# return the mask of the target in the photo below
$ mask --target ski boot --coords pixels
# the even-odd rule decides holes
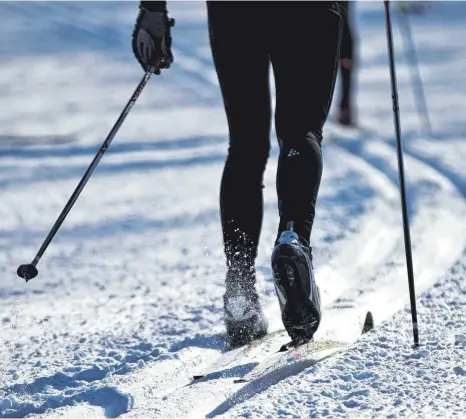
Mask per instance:
[[[259,296],[255,288],[255,274],[242,275],[229,270],[227,274],[226,283],[226,291],[224,295],[224,319],[227,332],[227,344],[230,349],[248,344],[254,340],[261,338],[267,334],[268,322],[262,310],[259,300]]]
[[[278,297],[282,315],[282,320],[285,328],[292,340],[286,347],[296,347],[311,341],[320,323],[321,318],[320,297],[319,290],[316,285],[313,272],[311,248],[304,245],[297,234],[293,230],[293,224],[291,221],[288,225],[288,230],[283,232],[277,242],[272,254],[272,265],[275,289]]]

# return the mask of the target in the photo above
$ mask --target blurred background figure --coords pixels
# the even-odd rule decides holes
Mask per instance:
[[[340,61],[339,65],[340,69],[340,98],[339,107],[337,113],[337,119],[340,124],[347,126],[355,125],[353,99],[352,95],[354,90],[353,86],[354,76],[354,43],[353,22],[351,19],[351,12],[354,6],[352,1],[347,1],[347,12],[345,16],[340,51]]]
[[[337,113],[337,121],[344,126],[357,126],[354,94],[355,96],[355,63],[357,59],[355,51],[356,45],[354,13],[355,1],[347,1],[347,13],[344,22],[340,51],[339,73],[339,99]],[[422,119],[422,123],[427,132],[431,133],[430,123],[428,118],[427,105],[425,100],[416,57],[414,45],[410,31],[408,19],[408,15],[418,15],[424,13],[427,8],[426,2],[420,1],[398,1],[394,3],[403,37],[408,62],[409,62],[413,80],[413,86],[416,86],[415,97],[417,106]]]

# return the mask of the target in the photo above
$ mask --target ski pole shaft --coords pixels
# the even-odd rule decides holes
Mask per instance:
[[[85,173],[57,219],[51,230],[44,241],[37,254],[31,263],[20,265],[17,270],[17,275],[22,278],[27,282],[39,274],[36,266],[65,219],[82,191],[102,157],[110,145],[115,136],[149,80],[155,68],[151,67],[146,72],[122,112]]]
[[[384,0],[386,23],[386,29],[391,80],[392,98],[393,103],[394,121],[396,136],[399,176],[404,236],[406,258],[409,289],[413,331],[414,345],[415,347],[419,346],[419,339],[416,302],[411,243],[406,193],[405,182],[403,156],[403,150],[401,136],[398,97],[396,77],[394,54],[390,8],[390,1]]]

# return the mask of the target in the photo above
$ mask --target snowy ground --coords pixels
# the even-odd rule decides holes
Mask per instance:
[[[38,266],[39,276],[27,284],[15,275],[18,264],[30,262],[140,79],[141,71],[131,54],[130,37],[138,3],[82,2],[0,2],[0,273],[0,417],[217,417],[449,417],[464,414],[466,379],[466,204],[465,135],[466,9],[465,3],[432,2],[427,15],[411,19],[434,135],[427,137],[419,123],[396,18],[393,17],[412,240],[422,348],[413,351],[400,207],[389,74],[382,2],[360,2],[356,5],[360,56],[357,101],[360,121],[367,131],[346,130],[327,123],[324,150],[325,167],[313,240],[317,276],[325,305],[320,337],[355,338],[368,308],[374,313],[377,330],[330,359],[277,383],[234,385],[226,376],[188,386],[190,375],[222,351],[222,303],[224,266],[218,212],[218,191],[227,145],[226,121],[209,50],[204,2],[171,2],[170,9],[177,22],[174,32],[175,66],[161,76],[152,79]],[[278,306],[271,281],[269,259],[277,222],[275,179],[277,145],[272,137],[273,151],[266,175],[264,227],[258,261],[259,289],[273,331],[281,328]]]

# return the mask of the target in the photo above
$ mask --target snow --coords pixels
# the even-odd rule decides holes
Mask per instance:
[[[190,386],[190,376],[217,358],[223,348],[222,297],[225,271],[217,194],[227,148],[227,123],[209,48],[204,2],[171,2],[170,10],[177,21],[174,31],[175,63],[170,70],[152,78],[39,264],[39,276],[26,284],[15,275],[17,266],[31,261],[143,74],[131,52],[130,37],[137,11],[136,2],[0,2],[0,108],[0,417],[272,417],[451,417],[464,415],[466,328],[466,194],[464,101],[466,58],[463,2],[431,2],[425,15],[410,18],[434,136],[428,137],[420,124],[397,20],[393,18],[402,130],[421,345],[413,350],[389,74],[382,2],[359,2],[356,6],[359,51],[357,104],[362,130],[342,129],[329,118],[324,138],[324,172],[313,239],[316,273],[324,303],[324,317],[317,336],[353,342],[345,350],[282,380],[236,384],[231,380],[263,359],[265,352],[257,352]],[[269,262],[278,219],[275,189],[276,137],[265,177],[265,213],[258,259],[258,287],[272,332],[282,328]],[[373,311],[376,330],[357,339],[367,310]],[[268,345],[269,353],[282,343],[282,334]]]

